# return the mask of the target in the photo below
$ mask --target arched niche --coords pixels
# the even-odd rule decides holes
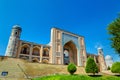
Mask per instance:
[[[38,46],[34,46],[36,47],[33,47],[33,50],[32,55],[39,56],[40,56],[40,48]]]
[[[28,44],[24,44],[23,46],[22,44],[21,50],[21,54],[28,54],[29,56],[30,52],[30,46]]]
[[[63,58],[64,64],[66,64],[73,63],[77,65],[77,50],[76,46],[73,41],[70,41],[66,43],[65,44],[63,48]]]
[[[49,49],[48,48],[44,48],[43,51],[43,57],[49,57]]]

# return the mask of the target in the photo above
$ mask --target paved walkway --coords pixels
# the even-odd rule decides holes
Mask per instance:
[[[107,71],[103,71],[101,72],[105,75],[118,75],[114,73],[113,73],[109,70],[105,70]]]

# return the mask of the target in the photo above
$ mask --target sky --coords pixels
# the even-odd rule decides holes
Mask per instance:
[[[110,35],[108,35],[107,30],[108,24],[110,24],[114,19],[118,17],[118,13],[120,13],[120,0],[0,0],[0,55],[4,55],[8,43],[9,37],[11,33],[12,26],[16,25],[16,24],[21,26],[22,30],[21,37],[22,40],[26,40],[32,42],[43,44],[45,44],[49,43],[50,39],[50,31],[52,27],[55,27],[72,32],[73,33],[84,36],[85,39],[86,51],[90,53],[97,54],[97,47],[102,47],[104,51],[104,55],[110,55],[113,57],[114,61],[120,61],[120,57],[116,54],[113,48],[111,48],[109,39]]]

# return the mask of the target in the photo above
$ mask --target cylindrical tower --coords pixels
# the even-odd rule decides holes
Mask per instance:
[[[8,44],[5,55],[6,56],[12,57],[16,57],[17,48],[18,46],[18,42],[20,39],[20,35],[22,30],[20,26],[18,25],[14,25],[12,29],[11,33]]]

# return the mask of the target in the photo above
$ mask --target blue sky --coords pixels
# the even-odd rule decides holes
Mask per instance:
[[[86,47],[87,52],[94,53],[94,54],[98,52],[97,51],[96,47],[98,46],[102,46],[104,50],[104,55],[111,55],[114,59],[116,61],[120,60],[120,58],[118,58],[118,54],[117,56],[114,51],[110,46],[110,41],[108,40],[109,36],[106,29],[109,23],[113,21],[118,15],[118,14],[120,11],[120,0],[0,0],[0,55],[4,55],[7,45],[8,41],[11,31],[12,26],[16,24],[19,24],[22,28],[23,30],[21,35],[21,39],[42,44],[46,44],[49,43],[50,39],[50,30],[52,27],[56,27],[75,33],[81,35],[85,37],[85,41]]]

